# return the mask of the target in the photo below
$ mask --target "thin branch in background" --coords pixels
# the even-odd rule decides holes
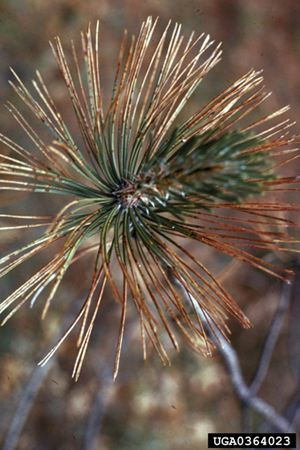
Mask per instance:
[[[292,269],[294,270],[295,274],[293,285],[293,290],[291,296],[290,320],[289,333],[289,363],[291,371],[295,379],[300,383],[300,354],[299,350],[300,330],[299,324],[300,322],[300,304],[299,300],[300,292],[300,267],[299,262],[297,262],[295,258],[292,262]]]
[[[270,363],[276,343],[277,342],[282,325],[286,312],[290,303],[294,277],[290,283],[284,283],[282,289],[281,297],[279,306],[265,342],[265,343],[256,374],[249,388],[253,396],[255,396],[262,384],[268,372]],[[243,413],[244,417],[244,432],[252,432],[252,420],[249,408],[245,404]]]
[[[27,419],[39,391],[45,378],[55,363],[55,357],[45,365],[41,367],[40,366],[36,366],[21,396],[15,413],[12,419],[5,438],[2,450],[15,450]],[[51,341],[50,347],[51,349],[58,338],[77,312],[78,308],[78,302],[74,302],[70,311],[66,316]]]
[[[292,288],[292,283],[284,283],[282,290],[280,303],[278,308],[273,322],[270,328],[269,333],[266,339],[264,347],[260,361],[256,374],[250,386],[250,389],[253,395],[256,395],[266,376],[268,371],[272,355],[277,341],[279,336],[285,314],[290,303]]]
[[[14,415],[6,435],[2,450],[15,450],[17,446],[20,437],[28,416],[32,407],[36,397],[45,378],[48,373],[54,364],[55,360],[54,357],[49,363],[43,367],[37,366],[34,371],[21,397],[16,411]]]
[[[300,423],[300,368],[299,345],[299,339],[300,335],[299,332],[300,310],[299,304],[300,286],[300,267],[298,262],[294,260],[293,268],[295,272],[293,287],[293,290],[291,294],[291,307],[289,327],[289,358],[290,368],[293,375],[298,384],[298,390],[286,411],[286,416],[293,424],[296,429]]]
[[[284,415],[289,422],[293,425],[294,429],[298,429],[300,422],[300,389],[299,366],[298,332],[299,326],[299,309],[298,305],[299,301],[299,268],[297,262],[293,268],[295,271],[295,275],[292,279],[292,283],[290,287],[284,285],[280,307],[287,309],[288,305],[291,304],[291,315],[289,324],[290,336],[289,342],[290,364],[291,371],[297,382],[298,388],[288,407],[286,409]],[[261,425],[257,431],[262,432],[272,432],[273,430],[265,423]],[[274,322],[279,321],[278,317],[280,314],[280,310],[275,318]]]
[[[251,391],[251,387],[247,386],[243,376],[239,360],[236,352],[232,346],[219,330],[219,329],[207,314],[204,314],[196,299],[188,294],[183,286],[180,286],[182,291],[191,303],[193,308],[199,316],[203,327],[208,337],[218,350],[222,357],[226,365],[228,373],[236,393],[243,407],[250,408],[258,413],[269,423],[281,432],[292,432],[293,428],[291,424],[270,405]],[[178,279],[176,283],[178,287]]]
[[[218,330],[214,330],[217,336],[217,339],[212,332],[210,333],[210,337],[218,349],[227,367],[228,372],[237,395],[243,405],[252,409],[259,413],[268,422],[277,428],[280,432],[292,432],[292,425],[270,405],[266,402],[257,396],[252,394],[251,389],[246,384],[243,377],[237,354],[230,343],[224,338]],[[205,323],[205,327],[209,327]],[[203,318],[205,322],[205,317],[203,317]]]
[[[98,376],[100,380],[100,385],[91,409],[90,415],[87,423],[83,446],[83,450],[97,450],[99,443],[99,437],[101,432],[103,421],[111,395],[114,389],[114,383],[111,372],[105,363],[98,371]]]
[[[92,358],[93,368],[99,380],[99,388],[94,400],[87,423],[84,439],[83,450],[98,450],[100,443],[100,437],[104,418],[112,395],[116,386],[120,386],[126,378],[131,378],[132,374],[131,370],[122,370],[117,382],[113,378],[111,369],[114,365],[113,359],[114,358],[109,358],[109,364],[97,353],[97,358]],[[124,334],[124,338],[122,348],[123,355],[126,356],[129,349],[130,351],[130,344],[132,341],[134,327],[129,327],[128,332]],[[98,330],[99,335],[96,340],[101,340],[105,334],[105,330]],[[130,364],[130,369],[133,367]],[[113,357],[113,354],[109,355]]]

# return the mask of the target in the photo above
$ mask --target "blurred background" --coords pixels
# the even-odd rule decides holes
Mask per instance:
[[[243,411],[218,352],[211,358],[204,359],[181,341],[179,355],[170,348],[171,367],[163,367],[154,353],[143,363],[139,335],[139,325],[134,314],[129,317],[119,375],[116,381],[112,382],[113,363],[121,309],[114,302],[108,289],[105,298],[105,305],[97,322],[79,381],[75,383],[71,375],[76,354],[75,335],[66,340],[55,359],[37,373],[36,365],[52,342],[71,320],[73,309],[87,291],[86,276],[82,265],[74,266],[64,282],[46,320],[42,324],[40,318],[42,305],[37,305],[31,310],[25,305],[0,331],[0,442],[4,442],[5,436],[22,401],[28,406],[33,393],[36,393],[17,444],[9,448],[49,450],[91,449],[196,450],[207,448],[207,432],[243,432]],[[100,47],[103,90],[110,93],[120,45],[125,27],[130,35],[138,33],[141,23],[149,16],[160,17],[155,36],[160,35],[169,20],[182,23],[182,32],[187,36],[194,30],[196,34],[207,33],[217,42],[223,41],[223,58],[202,83],[190,103],[191,112],[219,93],[251,69],[263,70],[267,92],[272,91],[272,95],[257,111],[257,119],[290,103],[292,109],[288,115],[292,121],[298,121],[292,132],[300,135],[300,6],[297,0],[129,0],[78,0],[1,0],[0,8],[0,103],[12,102],[24,112],[25,108],[7,83],[12,77],[9,66],[15,70],[26,86],[30,86],[36,70],[40,71],[61,112],[69,118],[69,102],[48,42],[59,34],[67,53],[72,39],[80,45],[80,30],[85,31],[90,21],[95,28],[96,20],[100,20]],[[262,349],[281,298],[282,282],[244,264],[233,264],[227,261],[230,266],[221,273],[223,283],[254,325],[251,330],[244,330],[230,318],[229,326],[232,331],[232,343],[238,354],[246,382],[251,383],[260,359]],[[258,394],[283,414],[290,408],[297,394],[299,382],[298,325],[299,294],[294,283],[290,302],[266,378]],[[34,211],[53,212],[53,205],[41,199],[29,206],[26,196],[14,197],[10,194],[1,194],[0,205],[6,212],[9,207],[25,214],[29,207]],[[30,275],[35,265],[35,260],[1,281],[1,300]],[[2,105],[0,111],[0,131],[17,142],[24,143],[24,134]],[[0,235],[0,252],[3,256],[11,249],[32,238],[32,233],[11,232]],[[273,255],[263,255],[277,264],[298,270],[298,260],[287,256],[279,260]],[[223,267],[225,263],[216,251],[200,255],[212,266]],[[299,203],[298,193],[287,193],[285,201]],[[262,423],[261,416],[253,415],[254,429]],[[299,165],[283,169],[297,174]],[[27,388],[30,396],[23,400]]]

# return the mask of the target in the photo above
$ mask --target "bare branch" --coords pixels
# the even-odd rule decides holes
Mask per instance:
[[[282,290],[281,299],[276,315],[272,324],[264,346],[263,352],[261,357],[258,369],[254,378],[250,386],[250,389],[253,395],[257,393],[264,379],[267,374],[270,362],[279,334],[286,311],[289,305],[291,296],[292,284],[284,283]]]

